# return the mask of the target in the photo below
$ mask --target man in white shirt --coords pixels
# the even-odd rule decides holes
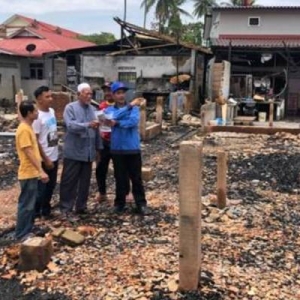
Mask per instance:
[[[32,126],[37,137],[39,149],[42,159],[42,167],[49,176],[49,180],[46,184],[39,181],[38,192],[38,197],[36,203],[36,217],[50,218],[51,214],[51,205],[50,203],[57,180],[58,160],[58,146],[57,123],[54,110],[50,107],[53,100],[51,92],[47,86],[41,86],[34,93],[37,102],[38,112],[38,119],[34,121]]]

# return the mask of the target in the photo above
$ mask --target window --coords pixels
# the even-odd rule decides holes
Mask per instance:
[[[136,83],[136,76],[137,78],[136,72],[119,72],[119,81],[131,83]]]
[[[44,78],[44,68],[43,63],[31,63],[30,66],[30,79],[35,79],[40,80]]]
[[[260,26],[260,17],[249,17],[248,20],[248,26]]]

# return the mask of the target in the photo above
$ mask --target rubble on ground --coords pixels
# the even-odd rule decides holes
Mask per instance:
[[[300,161],[299,157],[300,139],[283,134],[273,136],[229,133],[214,133],[205,137],[188,135],[192,128],[176,126],[163,131],[162,135],[153,140],[143,144],[143,164],[153,169],[154,177],[146,183],[147,196],[152,212],[150,216],[140,217],[132,212],[132,202],[124,215],[117,216],[110,213],[113,201],[114,182],[111,174],[109,180],[109,202],[96,203],[93,198],[96,193],[96,184],[93,178],[89,208],[90,214],[77,219],[64,220],[40,221],[43,226],[62,228],[70,228],[85,236],[84,243],[74,248],[58,239],[53,241],[54,253],[46,270],[40,273],[32,271],[28,273],[15,270],[16,257],[13,245],[0,249],[0,298],[4,300],[3,291],[10,291],[18,300],[23,292],[33,296],[29,299],[42,299],[47,296],[52,299],[191,299],[261,299],[278,300],[295,299],[295,295],[300,283],[299,267],[300,259],[300,244],[299,227],[300,223],[299,188]],[[204,141],[204,156],[202,214],[202,266],[199,291],[184,294],[178,290],[178,234],[179,230],[178,205],[178,163],[179,143],[185,138]],[[216,208],[216,153],[220,148],[229,151],[228,182],[228,206],[222,210]]]

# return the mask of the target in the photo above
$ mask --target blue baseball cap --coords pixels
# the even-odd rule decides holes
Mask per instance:
[[[111,87],[112,94],[113,93],[115,93],[117,91],[123,89],[121,90],[127,91],[128,89],[125,85],[125,84],[119,81],[116,81],[112,83],[110,87]]]

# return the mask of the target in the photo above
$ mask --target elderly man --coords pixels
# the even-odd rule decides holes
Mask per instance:
[[[95,109],[90,105],[92,94],[91,88],[88,83],[83,83],[78,86],[78,100],[67,105],[64,112],[64,119],[66,127],[66,133],[64,143],[63,157],[64,157],[60,189],[60,210],[66,217],[71,213],[75,203],[75,212],[78,214],[85,214],[87,211],[87,203],[89,192],[90,181],[92,169],[92,162],[96,160],[96,156],[102,148],[102,143],[98,129],[99,123],[96,119],[95,114]]]

